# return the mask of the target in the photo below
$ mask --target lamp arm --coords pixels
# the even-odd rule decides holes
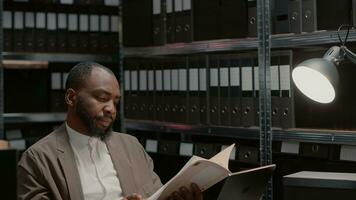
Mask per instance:
[[[341,46],[341,48],[344,52],[346,57],[354,64],[356,64],[356,54],[354,53],[345,46]]]

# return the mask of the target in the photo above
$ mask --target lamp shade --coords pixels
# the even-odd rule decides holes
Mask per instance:
[[[339,77],[338,72],[334,63],[335,58],[339,56],[339,49],[331,49],[335,47],[333,47],[322,57],[324,58],[315,58],[304,61],[298,65],[293,70],[292,74],[292,78],[295,84],[300,91],[305,95],[311,99],[317,102],[322,103],[328,103],[332,102],[335,98],[335,89],[337,86],[339,81]],[[331,50],[336,50],[335,54],[329,51]]]

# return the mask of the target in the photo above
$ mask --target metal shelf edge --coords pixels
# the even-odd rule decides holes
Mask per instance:
[[[243,139],[252,139],[259,140],[259,127],[251,127],[247,128],[239,127],[212,126],[181,124],[169,122],[148,121],[144,120],[140,120],[124,119],[125,127],[129,130],[154,131],[169,132],[188,133],[205,135],[227,137],[237,137]],[[291,130],[273,129],[272,132],[274,141],[290,141],[309,142],[316,143],[339,144],[356,144],[356,132],[343,133],[343,131],[321,131],[299,130]]]
[[[75,62],[88,61],[92,61],[110,63],[118,62],[118,56],[112,55],[108,55],[86,54],[82,54],[60,53],[35,53],[15,52],[3,52],[3,59],[6,60],[34,60],[38,61],[59,62]]]
[[[27,123],[43,123],[56,122],[60,122],[64,121],[66,117],[66,113],[4,113],[3,115],[5,124]]]
[[[240,50],[240,51],[247,50],[257,50],[258,44],[257,38],[242,38],[237,39],[212,40],[208,41],[200,41],[189,43],[178,43],[168,44],[161,46],[135,47],[126,47],[122,50],[125,57],[130,57],[138,56],[142,57],[170,55],[179,55],[199,53],[205,53]],[[293,34],[295,33],[272,35],[271,38],[271,42],[272,48],[290,48],[306,46],[313,45],[332,44],[339,43],[337,35],[337,31],[316,31],[318,32],[305,33]],[[348,38],[348,42],[356,41],[356,30],[350,30]],[[346,31],[341,31],[339,36],[344,37]]]

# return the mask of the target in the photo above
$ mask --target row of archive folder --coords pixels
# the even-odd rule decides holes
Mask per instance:
[[[173,140],[164,140],[160,139],[160,140],[148,138],[141,138],[140,142],[141,141],[147,152],[152,153],[158,153],[162,154],[171,155],[189,156],[196,155],[208,159],[212,157],[218,153],[222,150],[228,147],[230,145],[226,145],[214,142],[215,143],[201,143],[181,142]],[[259,148],[254,146],[248,146],[244,144],[239,145],[233,149],[230,155],[230,160],[236,160],[242,163],[257,164],[259,163]]]
[[[152,58],[148,59],[126,58],[124,64],[124,85],[125,91],[124,96],[125,118],[132,119],[172,122],[180,123],[244,127],[259,126],[259,90],[258,65],[256,55],[246,54],[234,54],[232,55],[201,55],[185,57]],[[274,127],[289,128],[294,127],[294,119],[290,78],[291,52],[278,52],[273,58],[273,64],[271,68],[272,92],[272,119]]]
[[[231,0],[148,0],[144,1],[134,0],[123,0],[123,38],[125,46],[137,46],[160,45],[167,43],[187,42],[213,39],[228,38],[239,38],[247,36],[247,4],[246,0],[241,1]]]
[[[74,53],[98,53],[111,54],[117,52],[118,48],[118,21],[117,8],[105,6],[100,7],[80,9],[71,5],[55,5],[55,4],[40,8],[26,3],[9,3],[4,5],[3,18],[4,42],[4,51],[29,52],[51,52]]]
[[[355,27],[356,19],[356,0],[343,0],[336,3],[332,0],[274,0],[274,13],[275,33],[293,33],[310,32],[324,30],[337,30],[338,27],[343,24],[354,24]]]
[[[4,0],[4,3],[7,3],[12,1],[15,2],[25,2],[29,3],[48,4],[62,4],[79,5],[99,5],[112,6],[116,6],[116,8],[119,4],[119,0]]]
[[[125,46],[138,46],[161,45],[168,43],[173,43],[220,39],[242,38],[249,37],[256,37],[257,33],[257,5],[256,0],[148,0],[144,1],[134,0],[123,0],[123,38]],[[321,30],[335,30],[342,24],[349,24],[356,23],[356,0],[343,0],[335,4],[330,0],[273,0],[272,3],[271,21],[273,33],[292,33],[311,32]]]

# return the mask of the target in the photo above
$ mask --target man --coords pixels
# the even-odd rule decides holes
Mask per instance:
[[[66,90],[65,99],[68,108],[66,122],[58,128],[32,146],[23,154],[18,166],[18,191],[19,199],[41,199],[80,200],[103,199],[107,200],[122,199],[140,199],[148,197],[161,187],[160,179],[153,171],[153,162],[136,138],[128,135],[112,132],[112,125],[117,115],[117,107],[120,97],[119,83],[111,70],[97,63],[86,62],[76,65],[69,73],[66,83]],[[192,185],[192,189],[182,188],[171,195],[169,199],[202,199],[201,193],[197,185]]]

